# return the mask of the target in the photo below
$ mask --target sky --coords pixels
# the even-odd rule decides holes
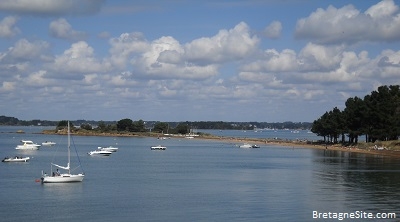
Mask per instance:
[[[0,115],[12,116],[22,120],[75,120],[79,119],[113,121],[122,119],[162,121],[203,121],[312,122],[335,107],[344,110],[346,99],[356,96],[362,98],[383,85],[400,85],[400,1],[388,0],[379,1],[365,0],[246,0],[167,0],[163,1],[147,0],[130,1],[116,0],[0,0]]]

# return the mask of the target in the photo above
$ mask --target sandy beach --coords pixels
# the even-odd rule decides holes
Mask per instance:
[[[361,148],[353,146],[349,147],[346,147],[339,144],[330,145],[326,145],[314,144],[310,141],[301,141],[279,140],[268,139],[250,138],[245,138],[223,137],[197,137],[197,139],[207,139],[223,141],[223,142],[236,144],[239,145],[246,143],[251,144],[255,144],[263,146],[279,146],[291,148],[301,148],[312,149],[331,150],[360,153],[372,155],[388,156],[393,157],[400,158],[400,151],[396,150],[387,150],[389,149],[379,150],[373,149],[373,145],[369,148]]]

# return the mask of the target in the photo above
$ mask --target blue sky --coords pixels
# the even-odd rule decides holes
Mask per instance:
[[[13,116],[23,120],[40,119],[47,120],[76,119],[99,120],[119,120],[124,118],[165,121],[258,121],[262,122],[304,121],[311,122],[335,107],[343,109],[345,101],[350,97],[363,97],[381,85],[400,84],[400,3],[392,0],[374,1],[309,0],[187,1],[57,0],[0,0],[0,115]]]

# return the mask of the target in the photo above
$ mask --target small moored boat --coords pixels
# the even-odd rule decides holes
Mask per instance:
[[[119,150],[117,149],[119,148],[110,146],[108,147],[98,147],[98,150],[105,151],[113,152],[117,152]]]
[[[68,133],[68,144],[67,148],[68,154],[67,152],[67,157],[68,163],[67,161],[67,166],[62,166],[57,164],[51,163],[51,169],[52,175],[48,175],[48,174],[42,171],[41,182],[44,183],[63,183],[78,182],[82,182],[84,178],[84,173],[73,174],[71,171],[70,162],[71,164],[70,147],[70,125],[69,120],[67,125]],[[66,171],[65,173],[60,173],[57,168],[56,174],[52,169],[52,165],[60,168]],[[79,164],[80,165],[75,168],[73,168],[73,170],[77,169],[79,166],[81,169],[80,161],[78,157]],[[75,149],[76,156],[78,154]]]
[[[108,156],[112,154],[113,153],[109,151],[96,150],[88,152],[88,154],[92,156],[97,155],[104,156]]]
[[[166,147],[164,146],[159,145],[157,146],[153,146],[152,145],[151,150],[166,150]]]
[[[239,146],[239,148],[251,148],[253,147],[249,144],[245,143],[245,144]]]
[[[26,140],[21,140],[22,145],[16,145],[18,146],[14,149],[21,150],[38,150],[41,145],[34,143],[32,142],[34,141]]]
[[[20,157],[16,156],[12,158],[10,157],[6,157],[1,161],[4,162],[25,162],[29,161],[30,157]]]
[[[51,141],[46,141],[42,143],[42,146],[52,146],[56,145],[56,143]]]

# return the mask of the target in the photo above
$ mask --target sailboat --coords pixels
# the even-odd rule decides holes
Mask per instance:
[[[66,170],[66,173],[58,173],[58,169],[57,168],[57,173],[53,173],[52,175],[48,175],[42,171],[42,175],[41,179],[42,183],[61,183],[78,182],[82,182],[84,178],[84,174],[83,173],[75,174],[71,174],[70,159],[71,161],[70,154],[70,125],[68,121],[68,161],[67,166],[63,166],[52,163],[51,162],[51,166],[55,166],[62,169]],[[52,169],[51,172],[53,172]]]

